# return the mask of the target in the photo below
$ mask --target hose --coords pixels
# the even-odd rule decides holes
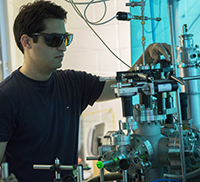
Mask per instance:
[[[182,181],[171,179],[157,179],[159,180],[150,181],[153,182],[161,182],[165,181],[176,182],[180,182]]]
[[[200,178],[200,168],[196,170],[188,173],[186,175],[186,179],[191,181],[192,180],[198,180],[196,179]],[[178,175],[168,174],[164,174],[165,177],[172,178],[180,180],[182,179],[182,175]]]

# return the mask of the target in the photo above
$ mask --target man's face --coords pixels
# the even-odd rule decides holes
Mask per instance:
[[[34,65],[31,65],[38,69],[42,72],[44,72],[48,73],[53,71],[62,66],[62,62],[64,54],[65,50],[66,52],[66,47],[64,42],[58,47],[51,47],[47,45],[46,44],[43,36],[39,36],[38,39],[37,43],[33,43],[32,41],[32,50],[29,55],[30,60],[31,59],[30,63]],[[46,33],[51,34],[53,33],[64,34],[66,33],[64,21],[59,19],[48,19],[44,21],[44,22],[46,26],[46,29],[40,33]]]

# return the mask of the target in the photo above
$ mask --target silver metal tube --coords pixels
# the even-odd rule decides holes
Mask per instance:
[[[114,160],[110,159],[112,160],[104,161],[102,162],[104,167],[107,167],[113,164],[114,164]]]
[[[175,24],[174,19],[175,21],[174,12],[174,6],[177,2],[177,0],[168,0],[168,8],[169,18],[170,28],[171,46],[172,62],[174,71],[176,76],[178,75],[177,71],[176,60],[175,62],[176,56],[176,51],[175,53],[176,43],[176,37]],[[185,182],[186,182],[186,175],[185,164],[184,147],[183,138],[182,123],[181,108],[180,103],[180,99],[179,88],[176,92],[176,97],[177,111],[179,123],[179,131],[180,149],[181,164],[182,177],[182,181]]]
[[[183,77],[182,80],[186,81],[191,80],[200,79],[200,76],[190,76],[188,77]]]
[[[56,179],[60,179],[60,173],[57,171],[55,171],[55,175]],[[60,162],[58,158],[57,157],[55,160],[55,164],[58,164],[59,166]]]
[[[62,166],[61,164],[60,169],[65,170],[73,170],[73,166],[63,165]]]
[[[50,169],[52,165],[33,165],[33,168],[36,169]]]
[[[185,85],[185,82],[181,79],[178,77],[176,77],[172,75],[170,75],[171,78],[176,81],[182,85]]]
[[[124,170],[123,173],[123,182],[128,182],[127,174],[127,170]]]
[[[32,168],[37,169],[49,169],[53,166],[51,165],[36,165],[38,164],[32,166],[34,167]],[[73,166],[63,165],[62,166],[61,164],[60,169],[65,170],[72,170],[73,168]]]
[[[8,163],[2,163],[2,179],[8,179],[9,177],[8,167]]]
[[[186,92],[188,97],[188,103],[187,112],[188,118],[193,118],[192,125],[198,128],[199,131],[200,127],[200,123],[199,121],[200,115],[200,104],[199,106],[200,98],[200,93],[199,89],[200,79],[199,81],[200,75],[200,71],[199,66],[198,59],[194,59],[193,55],[197,56],[200,52],[195,49],[198,48],[194,46],[193,35],[194,34],[187,34],[186,28],[187,26],[186,24],[182,26],[183,30],[183,35],[180,35],[180,47],[178,47],[179,53],[179,58],[176,62],[180,62],[179,67],[180,76],[182,77],[182,80],[186,80],[184,87],[182,84],[181,89],[182,92]]]
[[[174,25],[175,24],[174,21],[174,16],[173,11],[174,13],[173,9],[174,11],[173,5],[173,1],[177,1],[175,0],[168,0],[168,8],[169,18],[170,30],[171,46],[171,56],[174,72],[175,70],[175,76],[177,73],[177,69],[176,62],[175,60],[177,56],[176,53],[175,49],[176,47],[176,33]]]
[[[100,182],[104,182],[104,168],[103,168],[101,169],[100,170]],[[102,155],[102,147],[99,147],[99,156],[101,159]]]
[[[145,66],[145,44],[144,29],[144,23],[142,23],[142,40],[143,54],[143,66]],[[141,11],[142,21],[144,21],[144,4],[143,0],[141,0]]]
[[[77,182],[82,182],[83,178],[83,166],[82,165],[78,165],[77,168]]]

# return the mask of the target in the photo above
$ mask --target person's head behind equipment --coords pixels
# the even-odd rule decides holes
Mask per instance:
[[[34,33],[39,33],[44,30],[46,29],[44,21],[46,19],[52,18],[57,19],[61,19],[65,21],[66,19],[67,12],[61,7],[50,1],[36,0],[38,1],[21,6],[19,13],[16,18],[14,22],[13,29],[15,40],[19,49],[20,49],[23,54],[24,50],[22,45],[20,41],[21,36],[24,34],[30,35]]]

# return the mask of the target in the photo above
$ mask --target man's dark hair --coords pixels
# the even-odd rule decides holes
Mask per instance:
[[[14,22],[13,29],[15,40],[19,49],[24,53],[24,50],[22,45],[20,41],[21,35],[25,34],[29,35],[33,33],[39,33],[44,30],[46,29],[45,25],[44,20],[52,18],[66,20],[66,18],[67,12],[61,7],[50,1],[39,0],[32,3],[29,3],[20,7],[19,13],[16,18]]]

